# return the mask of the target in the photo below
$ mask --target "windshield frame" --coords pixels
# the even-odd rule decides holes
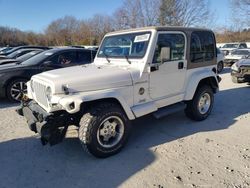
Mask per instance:
[[[100,58],[106,58],[123,59],[140,59],[144,58],[148,50],[149,45],[151,40],[152,35],[152,31],[137,31],[139,32],[126,33],[122,33],[114,35],[109,35],[104,38],[99,49],[97,53],[97,57]],[[120,37],[124,36],[125,37],[129,35],[139,36],[142,35],[147,35],[145,34],[149,34],[148,40],[146,41],[145,42],[144,53],[142,55],[138,55],[134,56],[123,54],[116,56],[118,55],[110,55],[103,52],[103,54],[100,54],[100,53],[102,50],[106,41],[111,38],[116,37]]]

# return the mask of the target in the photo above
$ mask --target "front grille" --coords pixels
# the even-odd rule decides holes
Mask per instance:
[[[47,108],[48,106],[48,104],[46,94],[46,85],[44,85],[38,82],[34,81],[33,82],[33,88],[36,100],[36,102],[40,104],[44,107]]]

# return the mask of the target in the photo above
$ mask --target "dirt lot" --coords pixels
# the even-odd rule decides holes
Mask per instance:
[[[97,159],[84,153],[76,137],[76,130],[70,130],[68,137],[63,143],[53,147],[41,145],[39,138],[30,131],[26,125],[25,120],[14,112],[16,106],[4,101],[0,101],[0,188],[23,187],[27,188],[58,187],[114,187],[154,187],[158,188],[167,187],[234,187],[239,188],[250,187],[250,87],[246,84],[232,84],[229,72],[226,69],[222,75],[221,90],[216,96],[214,108],[210,117],[202,122],[194,122],[186,118],[183,111],[160,120],[156,120],[150,116],[139,119],[133,123],[133,130],[129,142],[122,152],[115,156],[105,159]]]

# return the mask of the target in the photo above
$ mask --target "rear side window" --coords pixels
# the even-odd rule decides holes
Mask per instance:
[[[213,60],[213,59],[215,56],[214,52],[215,44],[214,37],[212,33],[207,31],[196,31],[192,33],[191,38],[190,54],[191,62],[193,63],[197,63],[209,61]]]
[[[76,63],[76,52],[75,51],[71,51],[67,52],[64,52],[54,56],[49,60],[53,62],[53,64],[58,65],[63,65],[72,64]]]
[[[247,48],[247,45],[245,43],[241,43],[239,46],[239,48]]]
[[[90,63],[91,61],[91,55],[90,51],[79,51],[78,54],[78,62],[79,64]]]
[[[93,62],[94,58],[96,54],[96,52],[94,51],[79,51],[78,54],[78,63],[80,64],[84,64]]]

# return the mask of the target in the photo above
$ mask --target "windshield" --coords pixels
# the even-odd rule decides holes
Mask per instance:
[[[226,44],[221,48],[238,48],[238,44]]]
[[[25,61],[20,64],[24,65],[36,65],[40,63],[50,56],[53,55],[53,52],[44,51],[46,52],[39,53],[39,54],[32,57]]]
[[[13,52],[10,54],[6,56],[11,59],[16,57],[20,52],[21,51],[16,51],[14,52]]]
[[[7,53],[11,53],[19,49],[19,47],[15,47],[10,49],[9,49],[5,52]]]
[[[41,51],[32,51],[32,52],[25,54],[15,59],[21,62],[25,61],[30,58],[34,56],[39,53],[41,53]]]
[[[250,55],[250,51],[246,50],[236,50],[231,53],[233,55]]]
[[[2,49],[0,53],[5,53],[11,50],[13,48],[9,47],[5,47],[7,48]]]
[[[138,33],[135,33],[127,34],[112,36],[105,37],[104,41],[103,41],[98,54],[98,57],[103,57],[124,58],[140,58],[144,57],[145,54],[147,49],[150,38],[151,33],[149,32],[142,32]]]

